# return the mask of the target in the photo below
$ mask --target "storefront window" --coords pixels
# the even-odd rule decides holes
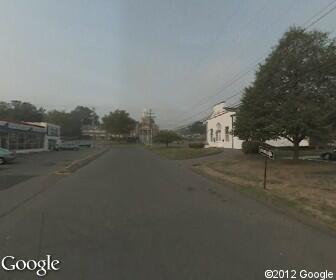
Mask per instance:
[[[17,150],[18,148],[17,137],[17,133],[12,133],[14,132],[10,133],[9,134],[9,149],[12,150]]]
[[[12,150],[34,149],[38,149],[43,148],[44,136],[44,134],[28,132],[10,132],[9,135],[9,149]]]
[[[24,133],[18,133],[17,136],[17,142],[18,146],[17,149],[20,150],[25,149],[25,137]]]
[[[3,148],[7,149],[9,148],[8,143],[8,133],[4,132],[0,132],[0,147]]]

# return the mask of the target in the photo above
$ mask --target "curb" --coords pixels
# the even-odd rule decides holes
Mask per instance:
[[[79,169],[83,167],[101,156],[110,150],[111,149],[107,148],[102,151],[99,152],[82,159],[76,160],[67,166],[55,172],[54,174],[61,175],[67,175],[71,174],[75,172]]]

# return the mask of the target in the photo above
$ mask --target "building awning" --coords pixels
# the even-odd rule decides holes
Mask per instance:
[[[45,134],[46,132],[46,128],[33,125],[29,125],[20,123],[10,122],[4,121],[0,121],[0,131],[3,132],[11,132],[15,131],[20,132],[28,132]]]

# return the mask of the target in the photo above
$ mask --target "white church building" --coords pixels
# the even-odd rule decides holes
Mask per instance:
[[[221,102],[213,107],[213,112],[206,121],[206,133],[207,143],[206,147],[230,148],[235,149],[241,149],[242,147],[243,140],[242,140],[235,136],[233,132],[236,115],[236,108],[230,108],[225,106],[225,102]],[[288,140],[284,138],[280,138],[277,140],[270,140],[265,142],[268,144],[276,147],[285,146],[292,146],[293,144]],[[300,146],[308,146],[309,144],[307,140],[303,140],[300,144]]]

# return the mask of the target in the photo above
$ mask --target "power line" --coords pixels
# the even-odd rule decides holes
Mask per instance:
[[[212,109],[213,107],[213,105],[208,106],[206,109],[205,109],[200,112],[202,113],[196,113],[191,116],[188,116],[190,117],[184,119],[184,121],[187,120],[191,119],[192,117],[197,116],[197,115],[205,112]],[[234,97],[240,95],[242,92],[242,90],[240,90],[230,97],[222,101],[222,102],[226,102],[233,98]]]
[[[206,112],[212,109],[213,106],[210,107],[207,108],[207,109],[197,113],[193,115],[186,119],[186,121],[190,119],[192,119],[198,115],[200,120],[202,118],[199,116]],[[240,107],[238,106],[242,103],[239,101],[236,102],[231,105],[226,107]],[[182,127],[186,127],[193,123],[194,122],[189,122],[183,125],[182,126]],[[310,69],[312,70],[305,72],[308,73],[313,72],[316,70],[314,69]],[[242,93],[242,91],[235,93],[235,96]],[[227,102],[229,98],[225,100],[222,102]],[[332,64],[331,66],[336,66],[336,65]]]
[[[317,23],[325,17],[335,10],[336,10],[336,5],[326,12],[321,16],[310,24],[305,27],[304,26],[304,30],[306,30],[311,27]],[[313,18],[315,17],[327,8],[331,6],[332,4],[336,3],[336,0],[333,0],[332,2],[328,4],[325,8],[322,9],[317,13],[310,18]],[[227,100],[232,98],[238,95],[236,94],[227,98]],[[265,57],[259,61],[260,62],[255,65],[256,67],[262,60],[266,58],[267,57]],[[309,19],[308,23],[310,21]]]
[[[256,13],[248,20],[244,26],[250,26],[250,25],[254,20],[258,19],[258,15],[265,10],[269,3],[272,3],[268,0],[265,0],[263,4],[260,9],[258,9]],[[238,77],[241,73],[240,72],[235,75],[229,80],[228,79],[227,83],[230,83],[231,80],[233,80]],[[230,17],[230,21],[232,19],[237,12],[237,11],[241,10],[240,6]],[[197,103],[192,105],[193,107],[201,104],[204,98],[200,100]],[[216,36],[216,38],[212,43],[213,46],[218,40],[219,36]],[[182,116],[185,115],[185,112],[182,113],[176,117],[174,118],[177,119]],[[216,92],[221,89],[220,87]],[[231,67],[231,66],[233,63],[228,66]],[[252,69],[248,72],[250,72],[254,69]],[[245,73],[247,74],[243,76],[245,76],[249,73]],[[240,56],[239,54],[238,58]],[[208,98],[206,97],[205,97],[206,99]],[[233,82],[232,84],[234,84]]]
[[[186,123],[182,125],[177,127],[176,129],[177,129],[181,128],[186,127],[192,124],[194,122],[190,122],[194,117],[202,115],[212,110],[213,106],[210,106],[200,112],[198,112],[194,114],[183,120],[183,122],[185,122]],[[240,101],[236,102],[229,106],[231,107],[238,107],[240,103]],[[240,91],[235,94],[236,95],[243,93]],[[225,102],[229,100],[226,100],[222,102]],[[201,117],[198,119],[202,119]],[[206,114],[209,115],[209,114],[210,113]],[[205,117],[206,116],[202,117],[205,118]]]
[[[239,95],[243,93],[243,90],[240,91],[234,94],[222,101],[223,102],[225,103],[234,97]],[[185,120],[187,120],[198,115],[199,115],[206,111],[204,110],[199,113],[194,114],[190,117]],[[233,106],[233,107],[237,105],[237,106],[241,103],[240,99],[239,101],[237,101],[231,105],[229,106]],[[315,69],[311,69],[308,71],[306,71],[306,74],[308,74],[315,71]],[[334,67],[336,67],[336,65],[332,64],[328,65]],[[208,106],[207,110],[210,110],[213,106],[209,107]]]
[[[256,63],[253,63],[251,69],[249,66],[247,70],[246,70],[241,73],[239,73],[234,76],[234,79],[224,84],[223,88],[218,91],[213,95],[202,99],[202,103],[205,99],[214,98],[212,97],[217,96],[222,93],[225,89],[229,87],[241,79],[248,74],[266,58],[268,54],[267,52],[267,55],[263,55],[260,59],[258,59]],[[305,23],[305,24],[309,22],[313,19],[315,18],[322,13],[324,13],[308,25],[307,25],[302,29],[306,30],[314,25],[320,21],[336,9],[336,5],[328,10],[327,9],[335,3],[336,3],[336,0],[334,0],[331,2],[308,19]],[[237,96],[242,93],[240,93],[240,92],[230,96],[225,100],[229,100],[236,96]]]
[[[309,21],[316,17],[322,13],[335,3],[336,3],[336,0],[333,0],[326,6],[320,10],[304,23],[303,26],[307,26],[303,29],[307,29],[314,25],[325,17],[329,14],[336,9],[336,6],[333,7],[326,12],[321,16],[314,21],[308,25],[307,25]]]
[[[210,97],[211,99],[218,96],[227,88],[231,86],[246,76],[254,70],[257,64],[258,65],[262,60],[263,57],[264,59],[264,54],[262,57],[257,60],[257,62],[254,62],[248,66],[247,70],[240,72],[235,75],[220,88],[212,95]],[[207,96],[198,101],[195,105],[194,103],[193,107],[205,104],[203,102],[209,99],[209,96]],[[227,101],[231,99],[236,96],[238,96],[241,92],[237,93],[236,93],[233,95],[228,97]],[[185,114],[184,112],[177,117],[178,118]],[[213,106],[209,107],[212,108],[212,107]]]
[[[226,89],[240,80],[246,76],[255,69],[255,67],[259,65],[268,54],[268,50],[267,53],[264,54],[259,58],[253,62],[251,63],[246,67],[247,69],[246,71],[242,71],[233,76],[232,79],[225,83],[211,98],[215,97],[221,94]],[[282,18],[281,16],[275,21],[273,21],[273,23],[271,25],[275,24],[278,20]],[[242,53],[242,51],[234,60],[234,61],[240,57]],[[233,62],[227,67],[229,68],[235,63]],[[292,7],[291,5],[290,8]]]

